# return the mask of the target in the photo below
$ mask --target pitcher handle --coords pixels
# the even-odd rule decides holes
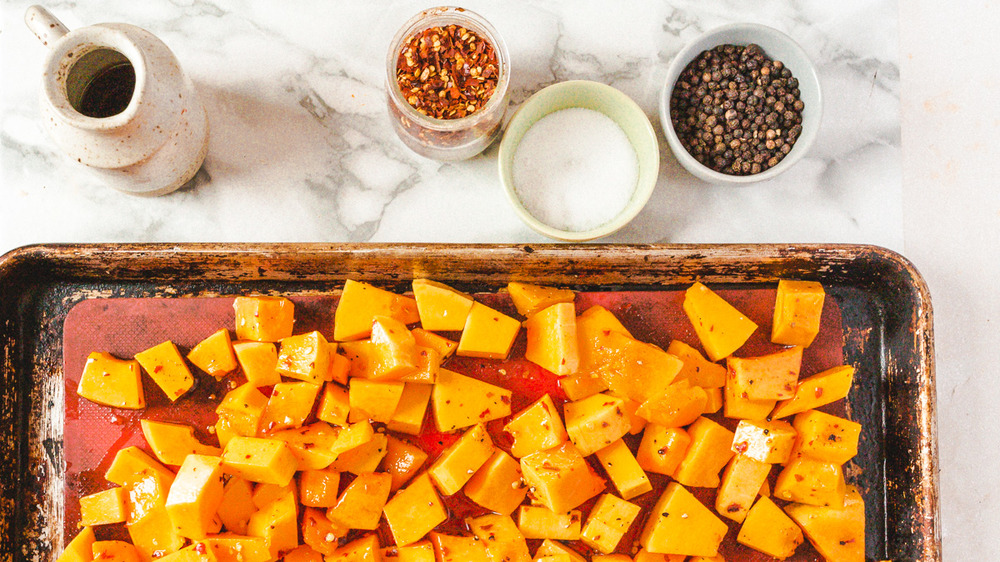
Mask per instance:
[[[25,17],[25,23],[32,33],[45,45],[50,47],[59,39],[70,31],[63,23],[44,7],[37,5],[32,5],[26,10]]]

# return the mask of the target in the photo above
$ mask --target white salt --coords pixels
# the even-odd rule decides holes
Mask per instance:
[[[517,195],[530,214],[547,225],[566,231],[586,231],[602,226],[617,216],[628,205],[636,186],[638,175],[638,161],[635,151],[623,130],[610,118],[600,112],[583,108],[570,108],[554,112],[537,121],[523,136],[515,153],[513,163],[513,179]]]

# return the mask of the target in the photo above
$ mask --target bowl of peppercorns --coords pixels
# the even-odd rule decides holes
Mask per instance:
[[[740,23],[723,26],[705,33],[681,50],[670,65],[660,100],[660,119],[667,141],[679,163],[695,177],[714,184],[738,185],[768,180],[784,172],[807,153],[816,136],[821,121],[822,98],[816,70],[802,48],[786,34],[765,25]]]

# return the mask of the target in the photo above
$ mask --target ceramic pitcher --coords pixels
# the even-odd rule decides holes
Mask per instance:
[[[131,194],[151,196],[172,192],[192,178],[205,159],[208,143],[208,125],[206,113],[174,55],[164,43],[146,30],[125,23],[104,23],[70,31],[43,7],[33,6],[26,11],[25,21],[32,32],[50,49],[44,64],[40,98],[43,123],[55,143],[75,161],[87,166],[111,187]]]

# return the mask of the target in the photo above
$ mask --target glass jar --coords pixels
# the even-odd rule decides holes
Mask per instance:
[[[462,8],[446,6],[424,10],[405,23],[393,39],[386,59],[387,81],[387,104],[394,129],[404,144],[422,156],[443,161],[454,161],[466,159],[480,153],[499,136],[505,111],[509,103],[510,62],[506,46],[494,27],[478,14]],[[473,32],[492,46],[495,52],[498,75],[494,91],[485,104],[463,117],[440,119],[423,114],[408,102],[397,81],[397,68],[404,49],[416,34],[433,27],[442,27],[454,24]]]

